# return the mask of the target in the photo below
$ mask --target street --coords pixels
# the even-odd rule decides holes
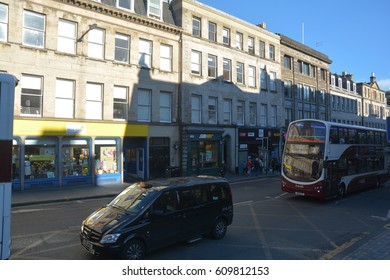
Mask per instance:
[[[333,199],[325,201],[283,193],[280,189],[280,178],[278,177],[255,179],[231,184],[234,198],[234,219],[224,239],[214,240],[207,237],[192,244],[180,243],[149,254],[146,259],[153,260],[261,260],[298,260],[343,259],[358,245],[369,240],[379,231],[389,227],[390,194],[388,185],[363,192],[350,195],[340,200]],[[10,260],[71,260],[100,259],[89,254],[80,244],[78,236],[82,220],[101,205],[106,203],[111,199],[91,199],[85,200],[12,208],[11,226],[12,243]]]

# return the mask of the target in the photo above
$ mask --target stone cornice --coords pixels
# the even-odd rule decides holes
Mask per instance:
[[[175,34],[175,35],[179,35],[182,31],[180,28],[169,24],[148,18],[141,15],[129,12],[123,11],[119,9],[102,4],[98,2],[78,0],[53,0],[55,1],[64,3],[70,5],[76,6],[84,9],[114,17],[139,24]]]

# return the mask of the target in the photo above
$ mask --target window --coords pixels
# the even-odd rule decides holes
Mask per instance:
[[[58,23],[58,32],[57,49],[58,51],[66,53],[75,54],[76,52],[76,45],[77,27],[77,23],[61,19],[60,19]]]
[[[119,162],[118,158],[119,152],[118,154],[119,139],[95,139],[94,143],[95,159],[94,166],[95,170],[95,174],[108,174],[119,173],[119,168],[118,164]]]
[[[40,14],[33,12],[28,11],[24,11],[23,34],[23,44],[25,45],[43,48],[45,39],[45,15]]]
[[[55,178],[58,176],[56,168],[57,163],[56,160],[57,142],[55,138],[46,138],[40,137],[38,138],[27,138],[25,141],[25,154],[26,156],[24,164],[24,168],[26,179],[30,179]]]
[[[71,176],[84,176],[90,174],[89,165],[89,155],[90,157],[89,148],[89,140],[77,138],[77,139],[66,137],[65,136],[62,140],[61,153],[62,151],[62,164],[60,165],[62,176],[66,177]]]
[[[192,20],[192,35],[197,37],[201,37],[201,19],[197,17],[193,17]]]
[[[236,75],[237,83],[244,84],[244,64],[239,62],[237,62],[236,67]]]
[[[275,60],[275,46],[273,45],[269,45],[269,59],[271,60]]]
[[[252,55],[256,54],[255,53],[254,44],[254,38],[252,37],[248,37],[248,53]]]
[[[259,55],[261,58],[265,58],[265,42],[263,41],[259,41]]]
[[[0,41],[7,41],[8,27],[8,6],[1,3],[0,4]]]
[[[215,42],[217,41],[217,25],[215,23],[209,22],[208,27],[209,28],[208,37],[209,40]]]
[[[292,98],[292,81],[284,81],[283,85],[284,87],[284,94],[285,98],[293,99]]]
[[[226,124],[231,124],[232,104],[232,100],[230,99],[224,99],[223,102],[223,123]]]
[[[160,69],[163,71],[167,71],[171,72],[172,70],[172,46],[161,44],[160,47]]]
[[[139,41],[139,64],[141,67],[150,68],[152,67],[152,42],[147,40],[141,39]]]
[[[103,107],[102,109],[103,101],[103,86],[102,84],[92,83],[87,83],[86,94],[86,118],[88,119],[92,119],[101,120],[103,115]]]
[[[21,80],[21,115],[41,116],[42,96],[42,83],[43,79],[42,77],[27,75],[22,75]]]
[[[277,127],[277,106],[275,105],[271,105],[270,123],[268,124],[272,127]]]
[[[129,63],[130,45],[130,36],[122,34],[116,33],[115,36],[115,61],[127,63]]]
[[[217,57],[209,54],[208,57],[208,77],[216,78],[217,76]]]
[[[225,26],[223,29],[223,44],[229,46],[230,46],[230,29],[226,28]]]
[[[291,64],[292,58],[290,56],[284,55],[284,68],[287,69],[291,70],[292,68],[291,69]]]
[[[208,102],[208,123],[211,124],[217,124],[217,119],[218,111],[217,113],[218,103],[218,99],[215,97],[209,97]]]
[[[128,97],[128,88],[123,86],[114,86],[113,97],[113,119],[122,120],[126,120],[127,118]]]
[[[260,78],[261,89],[266,90],[267,88],[267,73],[265,69],[261,69]]]
[[[120,8],[127,10],[129,10],[133,11],[134,9],[134,1],[132,0],[119,0],[115,1],[117,2],[117,7]]]
[[[225,81],[229,81],[230,83],[231,79],[231,60],[227,59],[224,58],[223,61],[223,77]]]
[[[197,51],[192,50],[191,55],[191,73],[197,75],[201,75],[201,67],[202,69],[201,60],[201,53]]]
[[[248,85],[251,87],[256,87],[256,67],[252,66],[249,66],[248,69]]]
[[[237,31],[236,36],[236,48],[240,50],[243,50],[243,35],[242,33],[238,33]]]
[[[149,17],[161,20],[162,18],[162,1],[160,0],[148,0],[148,15]]]
[[[244,124],[245,118],[244,120],[245,113],[244,109],[245,103],[244,101],[237,101],[237,125],[244,125]]]
[[[150,122],[151,120],[151,90],[145,89],[138,89],[138,121],[145,122]]]
[[[276,72],[270,72],[270,89],[271,91],[275,91],[277,90],[276,85]]]
[[[320,76],[323,81],[326,81],[326,70],[324,69],[320,69]]]
[[[88,34],[88,56],[94,58],[100,59],[104,59],[104,53],[105,31],[102,29],[92,29]]]
[[[249,124],[252,126],[256,126],[257,112],[257,104],[253,102],[250,102],[249,105]]]
[[[172,119],[171,115],[172,109],[172,93],[168,92],[160,92],[160,122],[169,123],[170,123]]]
[[[74,118],[74,99],[75,81],[62,79],[57,79],[56,81],[55,108],[55,117],[58,118]]]
[[[260,126],[266,127],[267,125],[267,113],[268,115],[267,108],[267,104],[261,104],[260,119]]]
[[[201,96],[197,95],[192,95],[191,100],[191,122],[194,123],[201,123]]]

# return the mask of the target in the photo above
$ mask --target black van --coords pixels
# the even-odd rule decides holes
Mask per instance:
[[[91,253],[95,255],[108,254],[114,254],[123,259],[141,259],[149,251],[181,241],[189,241],[200,238],[205,234],[209,234],[216,239],[223,238],[233,218],[233,202],[229,183],[223,178],[208,176],[198,176],[196,177],[180,177],[132,184],[106,205],[94,212],[83,221],[80,236],[81,244]]]

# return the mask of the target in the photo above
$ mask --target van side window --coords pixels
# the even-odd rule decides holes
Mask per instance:
[[[179,193],[181,193],[181,198],[182,208],[186,208],[202,204],[207,202],[208,200],[208,191],[207,187],[203,187],[199,186],[199,187],[192,188],[183,190]]]
[[[153,211],[161,213],[161,214],[168,213],[175,211],[178,209],[177,197],[175,191],[172,190],[170,191],[165,192],[154,202],[153,207]]]
[[[211,185],[210,187],[211,201],[218,201],[224,199],[225,199],[225,194],[220,185]]]

